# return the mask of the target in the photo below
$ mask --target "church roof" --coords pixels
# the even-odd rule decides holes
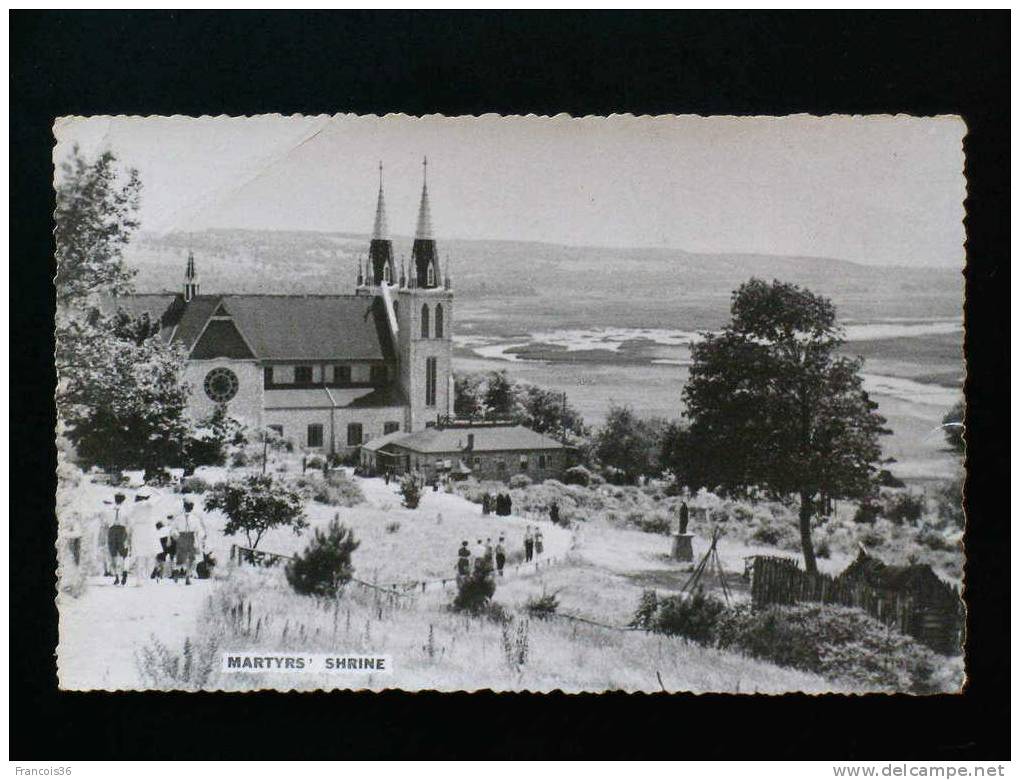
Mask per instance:
[[[552,438],[520,425],[502,426],[433,427],[392,439],[386,444],[420,453],[457,453],[550,450],[562,449],[564,445]],[[474,441],[472,449],[467,449],[469,433],[473,435]]]
[[[133,294],[109,301],[104,308],[123,308],[134,316],[148,311],[151,317],[162,318],[166,335],[191,350],[208,330],[214,315],[229,317],[258,360],[316,361],[353,360],[391,360],[395,353],[382,301],[375,297],[343,295],[199,295],[186,303],[180,294]]]
[[[399,389],[391,386],[384,387],[338,388],[326,387],[265,390],[265,403],[266,410],[301,409],[362,408],[400,407],[407,403]]]

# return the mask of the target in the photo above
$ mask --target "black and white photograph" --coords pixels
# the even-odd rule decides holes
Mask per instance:
[[[59,625],[57,679],[63,691],[384,691],[959,694],[965,683],[964,406],[965,122],[955,115],[615,116],[263,115],[245,117],[63,116],[54,122],[57,466],[55,580]]]

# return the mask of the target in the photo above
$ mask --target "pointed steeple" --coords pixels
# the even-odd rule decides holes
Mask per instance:
[[[392,283],[395,277],[392,246],[388,233],[383,186],[383,165],[380,160],[379,167],[379,187],[375,220],[369,251],[369,266],[371,270],[371,276],[368,282],[377,286],[385,282]]]
[[[188,254],[184,282],[184,288],[183,292],[185,301],[190,302],[193,298],[199,294],[199,284],[194,256],[193,251],[189,249]]]
[[[427,185],[427,158],[423,158],[423,183],[418,218],[412,252],[412,261],[414,278],[418,287],[427,288],[438,287],[441,283],[441,279],[435,241],[433,233]]]

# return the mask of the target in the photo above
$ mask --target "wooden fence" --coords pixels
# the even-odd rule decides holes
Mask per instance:
[[[801,570],[795,560],[780,557],[758,556],[753,559],[751,594],[753,608],[758,609],[772,605],[790,605],[802,602],[814,602],[860,608],[884,624],[911,636],[939,653],[954,654],[960,652],[963,624],[963,612],[958,588],[935,578],[936,584],[912,591],[877,588],[859,580],[820,573],[811,575]]]

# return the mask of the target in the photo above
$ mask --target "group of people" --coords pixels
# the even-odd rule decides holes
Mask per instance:
[[[458,581],[474,574],[491,575],[494,571],[499,577],[503,576],[507,558],[507,546],[505,534],[501,534],[496,544],[492,544],[491,538],[479,539],[470,547],[467,540],[462,541],[458,554],[456,569]],[[540,527],[527,525],[523,542],[525,562],[531,562],[544,551],[544,539]]]
[[[495,496],[485,493],[482,499],[482,515],[488,515],[494,513],[500,516],[509,516],[512,512],[512,499],[510,495],[505,493],[501,493]]]
[[[495,572],[502,577],[507,558],[506,549],[506,540],[504,535],[500,535],[497,543],[493,546],[491,538],[486,538],[484,542],[479,538],[475,545],[469,548],[467,540],[462,541],[458,554],[456,569],[458,582],[474,574],[488,576]]]
[[[143,489],[134,498],[133,504],[127,506],[125,493],[117,492],[112,501],[99,514],[94,537],[98,561],[105,577],[113,576],[115,585],[127,586],[129,573],[133,574],[133,584],[137,586],[147,579],[160,580],[167,578],[190,585],[192,577],[201,576],[203,567],[208,571],[208,559],[204,554],[207,534],[204,522],[191,499],[186,496],[182,499],[182,512],[161,517],[151,494]],[[66,534],[71,558],[76,566],[82,565],[82,539],[84,534],[79,517],[70,517]]]

